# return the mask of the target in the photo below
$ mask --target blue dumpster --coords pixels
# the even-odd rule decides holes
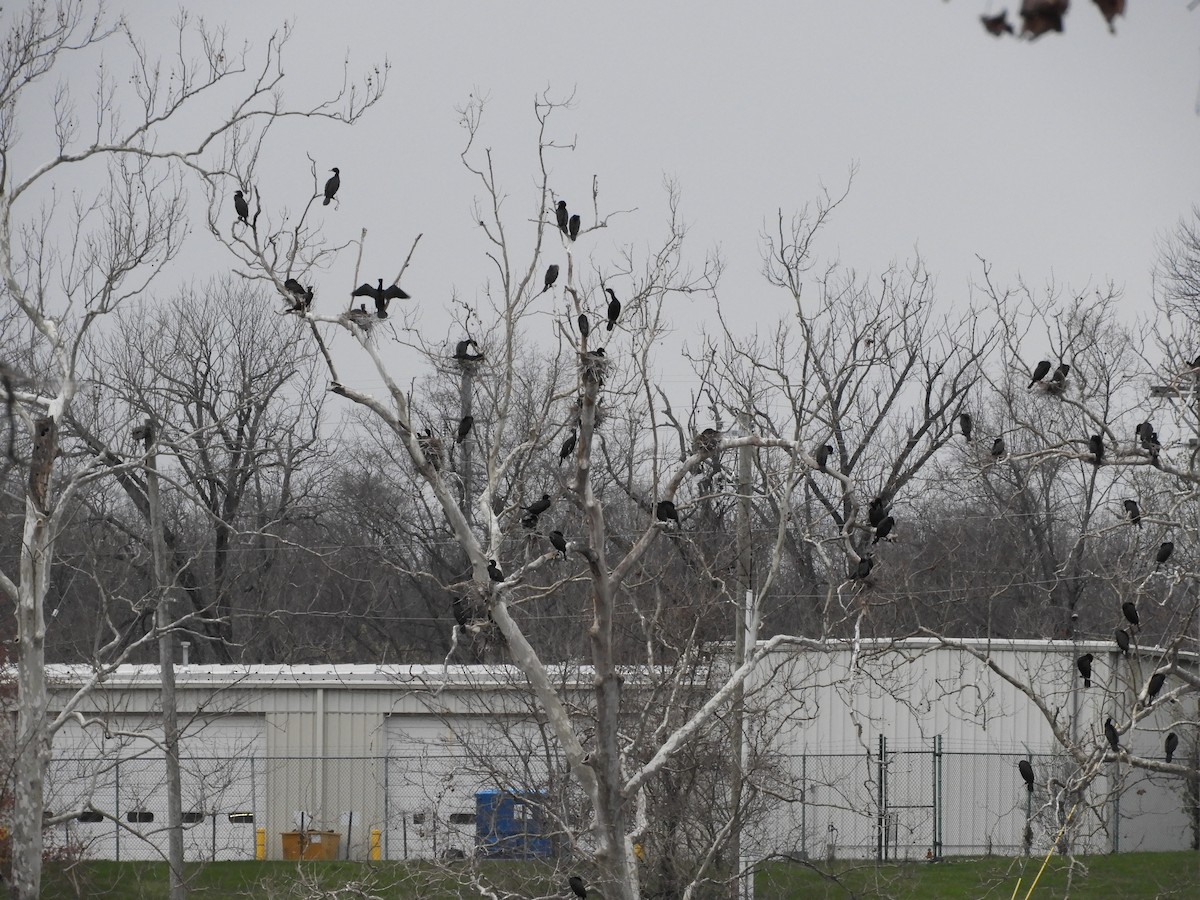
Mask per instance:
[[[488,789],[476,793],[476,812],[477,850],[478,856],[497,859],[524,859],[549,858],[553,856],[553,842],[546,829],[544,807],[546,797],[543,791],[511,791]]]

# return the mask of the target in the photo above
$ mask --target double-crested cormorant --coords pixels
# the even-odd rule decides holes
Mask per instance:
[[[1119,753],[1120,749],[1117,730],[1110,717],[1105,719],[1104,730],[1106,738],[1110,746],[1114,753]]]
[[[1171,541],[1166,541],[1161,544],[1156,556],[1156,567],[1168,561],[1173,552],[1175,544]]]
[[[1165,759],[1167,763],[1171,763],[1173,759],[1174,754],[1178,747],[1179,743],[1179,739],[1177,733],[1171,732],[1166,736],[1165,743]]]
[[[962,435],[966,441],[971,441],[973,428],[973,420],[971,415],[967,413],[962,413],[959,417],[959,423]]]
[[[572,875],[568,880],[569,887],[578,899],[585,900],[588,896],[587,886],[583,879],[577,875]]]
[[[1114,634],[1115,641],[1123,656],[1127,657],[1130,655],[1131,645],[1130,635],[1125,629],[1121,628],[1116,630]]]
[[[519,507],[529,515],[535,519],[548,510],[551,505],[550,495],[544,492],[540,499],[527,506]]]
[[[1123,503],[1126,513],[1132,524],[1140,528],[1142,527],[1141,522],[1141,512],[1138,502],[1134,499],[1126,499]]]
[[[995,438],[991,451],[991,454],[994,459],[998,460],[1004,457],[1006,453],[1006,446],[1003,438],[999,436]]]
[[[569,215],[566,201],[560,199],[556,205],[556,219],[558,228],[565,234],[568,234],[569,220]]]
[[[1023,759],[1018,762],[1018,769],[1025,783],[1027,791],[1032,792],[1034,788],[1034,772],[1031,764],[1027,759]]]
[[[1077,668],[1083,679],[1083,688],[1091,688],[1092,664],[1094,657],[1090,652],[1081,656],[1077,660]]]
[[[577,438],[577,434],[573,429],[569,436],[563,442],[560,448],[559,457],[560,466],[573,453],[576,446]]]
[[[814,455],[817,464],[817,468],[822,471],[827,471],[827,465],[829,457],[833,454],[833,446],[827,444],[818,447]]]
[[[1139,626],[1140,622],[1136,606],[1133,601],[1126,601],[1122,603],[1122,612],[1127,621],[1135,627]]]
[[[657,503],[655,513],[658,520],[664,522],[674,521],[677,526],[680,525],[678,514],[674,503],[669,500],[662,500]]]
[[[559,266],[556,264],[550,264],[545,275],[544,282],[543,293],[551,288],[556,281],[559,273]]]
[[[868,509],[868,520],[870,525],[877,528],[888,514],[888,506],[883,496],[876,496],[871,502]]]
[[[505,578],[501,570],[494,559],[489,559],[487,570],[490,580],[494,582],[501,582],[505,580]]]
[[[239,219],[245,224],[249,225],[248,217],[249,215],[249,207],[242,190],[237,190],[234,194],[234,202],[235,210]]]
[[[1100,434],[1090,435],[1088,443],[1089,451],[1093,457],[1093,465],[1098,466],[1102,464],[1104,453],[1104,445],[1103,438]]]
[[[873,567],[873,560],[871,556],[863,555],[857,564],[851,578],[858,580],[866,579],[869,575]]]
[[[621,304],[612,290],[606,287],[604,289],[610,298],[610,301],[607,308],[607,322],[606,331],[613,331],[621,312]]]
[[[335,167],[330,170],[335,174],[327,180],[325,185],[323,205],[329,205],[336,195],[340,187],[340,172],[339,168]]]
[[[1165,682],[1166,674],[1160,672],[1156,672],[1150,676],[1147,688],[1147,703],[1151,703],[1161,690]]]
[[[457,624],[462,629],[466,629],[471,621],[470,608],[467,598],[460,596],[454,596],[452,599],[452,611]]]
[[[1001,36],[1013,33],[1013,29],[1007,20],[1007,11],[1003,10],[998,14],[993,16],[981,15],[981,20],[986,31],[994,36]]]
[[[1048,360],[1041,360],[1036,366],[1029,384],[1029,387],[1042,380],[1051,370],[1051,362]]]
[[[1065,389],[1065,380],[1070,370],[1070,366],[1064,363],[1060,363],[1055,370],[1052,376],[1050,383],[1045,388],[1052,393],[1061,395]]]
[[[457,360],[466,361],[477,361],[484,358],[483,352],[471,353],[469,348],[474,347],[477,351],[481,350],[473,338],[468,338],[457,342],[453,358]]]
[[[311,306],[313,298],[313,290],[311,286],[306,289],[296,278],[288,278],[283,284],[293,303],[288,312],[306,312]]]
[[[456,432],[456,443],[461,445],[473,428],[474,420],[472,415],[467,415],[461,419]]]
[[[580,230],[581,224],[580,216],[576,214],[570,217],[568,228],[568,234],[571,241],[575,241],[576,240]]]
[[[564,560],[567,556],[567,544],[564,536],[562,532],[557,530],[551,530],[548,536],[553,547],[561,553]]]
[[[895,523],[894,518],[890,515],[886,515],[875,528],[875,532],[872,544],[878,543],[880,539],[886,539],[893,529]]]
[[[379,278],[377,287],[373,287],[365,282],[352,292],[352,297],[370,297],[374,299],[377,316],[382,319],[387,318],[387,309],[391,299],[407,299],[411,297],[397,285],[393,284],[385,289],[383,285],[383,279]]]
[[[1069,4],[1069,0],[1023,0],[1020,9],[1020,15],[1022,19],[1022,34],[1028,34],[1033,40],[1048,31],[1063,32],[1063,18]]]
[[[578,317],[577,321],[580,334],[582,338],[586,339],[590,332],[590,322],[586,314],[581,313]]]

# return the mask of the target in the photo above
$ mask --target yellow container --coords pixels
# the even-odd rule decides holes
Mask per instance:
[[[263,828],[257,828],[255,836],[255,860],[266,860],[266,830]]]
[[[370,859],[373,861],[379,861],[382,857],[382,833],[380,829],[371,829],[370,834]]]
[[[283,857],[288,860],[338,860],[340,845],[340,834],[332,831],[310,831],[301,832],[286,832],[281,834]]]

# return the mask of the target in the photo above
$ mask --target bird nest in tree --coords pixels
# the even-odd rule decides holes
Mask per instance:
[[[358,309],[353,309],[341,314],[340,319],[346,322],[352,323],[369,333],[380,320],[374,314],[367,312],[362,306]]]
[[[604,354],[602,348],[581,355],[581,370],[585,379],[591,380],[602,383],[608,366],[608,361]]]
[[[569,419],[577,423],[581,423],[583,408],[583,399],[581,396],[576,398],[571,407],[569,415]],[[599,428],[603,425],[607,418],[607,414],[602,403],[598,401],[594,410],[594,428]]]

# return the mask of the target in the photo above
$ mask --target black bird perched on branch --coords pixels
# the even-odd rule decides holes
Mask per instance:
[[[1147,688],[1147,704],[1152,703],[1164,685],[1166,676],[1165,673],[1156,672],[1150,677]]]
[[[875,533],[871,544],[876,544],[880,540],[888,537],[892,530],[895,523],[894,518],[890,515],[886,515],[875,528]]]
[[[581,313],[578,317],[577,321],[580,334],[582,338],[586,339],[590,332],[590,322],[586,314]]]
[[[828,458],[833,454],[833,447],[827,444],[818,447],[815,453],[815,460],[817,464],[817,468],[822,471],[827,471]]]
[[[569,436],[563,442],[560,448],[559,457],[560,466],[573,453],[576,446],[577,438],[577,434],[573,429]]]
[[[289,293],[292,305],[288,312],[306,312],[311,306],[313,298],[313,289],[310,285],[306,290],[296,278],[288,278],[284,283],[285,290]]]
[[[568,879],[569,886],[573,893],[581,900],[586,900],[588,893],[585,881],[579,876],[573,875]]]
[[[471,621],[469,601],[464,597],[456,596],[452,598],[452,611],[457,624],[462,629],[466,629]]]
[[[561,531],[555,530],[551,530],[548,536],[552,546],[562,554],[562,558],[566,560],[567,554],[567,544],[564,536]]]
[[[248,217],[249,215],[249,207],[242,190],[237,190],[234,194],[234,202],[235,210],[239,219],[245,224],[249,225]]]
[[[1116,643],[1124,656],[1128,657],[1130,654],[1131,643],[1129,633],[1124,629],[1117,629],[1114,635]]]
[[[1167,763],[1171,763],[1173,759],[1174,754],[1178,747],[1179,743],[1179,739],[1177,733],[1171,732],[1166,736],[1165,743],[1165,758]]]
[[[1005,443],[1002,437],[996,437],[991,450],[991,454],[994,459],[998,460],[1004,457],[1006,453],[1006,448]]]
[[[1027,759],[1023,759],[1018,762],[1018,769],[1025,783],[1028,792],[1034,791],[1034,772],[1031,764]]]
[[[559,273],[559,266],[556,264],[550,264],[545,275],[544,282],[543,293],[551,288],[556,281]]]
[[[875,497],[871,502],[868,509],[868,520],[871,526],[878,527],[882,522],[888,513],[888,505],[882,495]]]
[[[461,419],[456,432],[456,443],[461,445],[473,428],[474,421],[473,416],[467,415]]]
[[[971,441],[973,428],[973,420],[970,414],[966,413],[962,413],[959,417],[959,423],[962,434],[966,441]]]
[[[1126,512],[1132,524],[1140,528],[1142,527],[1141,522],[1141,513],[1139,505],[1137,501],[1133,499],[1126,499],[1123,503]]]
[[[325,185],[323,205],[329,205],[336,195],[340,187],[340,172],[339,168],[335,167],[330,170],[334,173],[332,177],[328,179]]]
[[[548,510],[551,505],[550,495],[544,492],[540,499],[527,506],[519,507],[523,510],[531,517],[535,519]]]
[[[1090,652],[1081,656],[1077,660],[1077,668],[1084,681],[1084,688],[1091,688],[1092,664],[1094,657]]]
[[[505,580],[504,575],[494,559],[489,559],[487,570],[490,580],[494,582],[501,582]]]
[[[1032,387],[1035,383],[1039,382],[1050,372],[1051,364],[1049,360],[1041,360],[1036,366],[1028,387]]]
[[[680,525],[678,514],[674,503],[669,500],[662,500],[657,503],[655,512],[656,518],[660,521],[665,522],[674,521],[677,527]]]
[[[473,338],[468,338],[457,342],[453,358],[457,360],[474,362],[485,358],[482,352],[471,353],[469,348],[474,347],[477,352],[481,350]]]
[[[1156,568],[1163,563],[1167,562],[1174,550],[1174,543],[1171,541],[1166,541],[1161,544],[1156,556]]]
[[[387,308],[391,299],[410,299],[410,296],[397,285],[393,284],[385,289],[383,285],[383,279],[379,278],[377,287],[373,287],[365,282],[352,292],[352,297],[372,297],[375,303],[377,316],[382,319],[387,317]]]
[[[1114,753],[1119,753],[1120,749],[1117,730],[1110,717],[1106,718],[1104,726],[1105,735],[1108,742]]]
[[[851,577],[854,580],[863,580],[868,577],[873,567],[873,558],[864,554],[859,560]]]
[[[610,298],[610,301],[607,308],[607,323],[606,330],[611,332],[614,328],[620,315],[621,309],[621,304],[612,289],[605,287],[604,289]]]
[[[1189,364],[1189,370],[1200,370],[1200,354]]]
[[[569,221],[568,234],[571,241],[575,241],[579,233],[581,225],[580,215],[572,215]]]
[[[1053,373],[1050,383],[1045,387],[1049,392],[1061,395],[1065,389],[1065,380],[1070,370],[1070,366],[1064,363],[1060,363]]]
[[[1103,436],[1096,434],[1089,437],[1089,443],[1088,441],[1089,450],[1093,457],[1093,465],[1097,466],[1101,465],[1104,455],[1104,447]]]
[[[568,234],[569,220],[569,215],[566,201],[560,199],[556,205],[556,218],[558,227],[564,234]]]
[[[1122,611],[1124,616],[1129,623],[1136,627],[1140,625],[1138,613],[1136,606],[1133,601],[1125,601],[1122,605]]]

